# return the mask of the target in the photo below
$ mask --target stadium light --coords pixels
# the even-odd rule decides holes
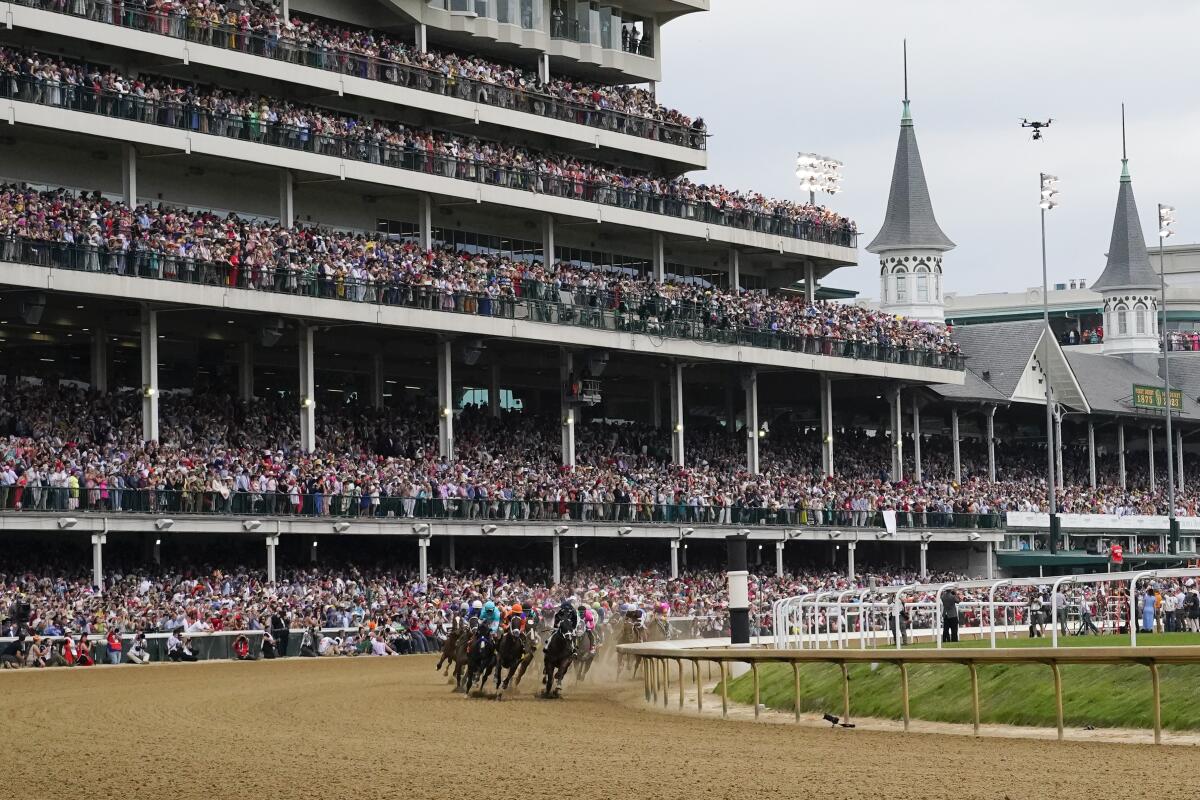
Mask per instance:
[[[618,535],[623,537],[628,535],[633,532],[633,528],[626,526],[624,526],[617,529]]]
[[[144,397],[149,398],[154,396],[157,390],[152,386],[147,385],[143,389],[143,393]]]
[[[155,542],[155,546],[160,546],[161,544],[161,539],[156,539]]]
[[[1044,210],[1049,210],[1057,207],[1059,190],[1058,185],[1059,180],[1057,176],[1042,173],[1040,177],[1040,207]]]
[[[313,407],[314,403],[313,398],[306,396],[301,399],[301,408],[307,409]]]
[[[968,536],[969,541],[977,541],[981,538],[981,534],[975,532],[971,532]]]
[[[688,537],[694,533],[695,529],[691,527],[685,527],[680,530],[680,538],[684,538]]]
[[[486,524],[481,526],[481,534],[485,535],[489,535],[496,532],[498,529],[496,525],[492,524]]]
[[[343,533],[350,529],[351,525],[349,522],[342,521],[334,523],[332,527],[335,533]]]
[[[933,533],[924,533],[920,535],[921,542],[927,543],[931,541],[933,537]]]
[[[1160,307],[1161,319],[1159,327],[1159,334],[1162,344],[1166,426],[1166,452],[1168,483],[1168,554],[1178,555],[1179,544],[1178,523],[1176,517],[1175,494],[1175,446],[1172,421],[1173,411],[1171,406],[1170,355],[1171,348],[1167,320],[1167,299],[1165,285],[1165,240],[1175,233],[1172,228],[1176,221],[1174,206],[1158,204],[1160,273]],[[1181,472],[1180,481],[1183,477]]]
[[[429,523],[417,523],[412,526],[412,532],[418,535],[425,532],[429,530]]]
[[[555,526],[554,531],[555,535],[561,536],[570,531],[570,527],[565,525]]]
[[[57,522],[59,529],[65,529],[75,527],[78,522],[77,518],[58,518]]]
[[[243,522],[243,529],[248,532],[256,530],[261,527],[262,523],[260,520],[247,520]]]
[[[160,518],[155,521],[154,526],[159,530],[167,530],[171,528],[174,523],[173,519],[167,518]]]
[[[809,192],[810,198],[810,203],[815,203],[815,193],[822,192],[832,195],[841,190],[841,172],[843,165],[841,161],[822,155],[802,152],[798,154],[796,162],[796,176],[800,181],[801,189]]]
[[[842,535],[842,531],[833,531],[828,533],[828,536],[831,540],[840,538]]]

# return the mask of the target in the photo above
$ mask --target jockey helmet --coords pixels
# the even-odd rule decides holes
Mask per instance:
[[[495,603],[490,600],[485,604],[484,603],[483,610],[486,611],[491,612],[495,611],[496,607]]]
[[[510,609],[510,614],[518,615],[523,613],[523,609],[522,605],[518,602],[513,604]]]
[[[483,604],[482,601],[477,599],[473,602],[472,607],[478,610],[483,608]]]
[[[573,598],[565,598],[562,602],[560,606],[562,609],[566,609],[573,608]]]

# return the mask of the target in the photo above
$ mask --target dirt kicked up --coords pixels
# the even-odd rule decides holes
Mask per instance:
[[[767,725],[664,713],[641,705],[642,682],[574,684],[569,678],[563,700],[535,699],[536,674],[500,702],[454,695],[429,657],[365,658],[6,672],[0,677],[3,723],[0,747],[6,798],[86,797],[224,800],[228,798],[403,798],[517,800],[644,798],[892,798],[1129,798],[1179,796],[1193,784],[1196,753],[1193,748],[1018,740]]]

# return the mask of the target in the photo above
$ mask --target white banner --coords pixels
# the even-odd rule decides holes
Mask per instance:
[[[887,533],[894,536],[897,530],[897,512],[894,510],[882,510],[882,515]]]
[[[1103,532],[1116,531],[1125,532],[1148,531],[1156,532],[1169,530],[1169,520],[1167,516],[1153,515],[1060,514],[1061,526],[1064,531],[1090,531]],[[1006,512],[1006,522],[1008,529],[1040,529],[1044,530],[1049,528],[1049,514],[1037,512]],[[1179,517],[1180,530],[1193,531],[1200,531],[1200,517]]]

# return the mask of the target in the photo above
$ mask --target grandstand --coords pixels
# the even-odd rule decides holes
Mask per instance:
[[[937,224],[906,98],[885,222],[867,249],[880,257],[882,308],[827,302],[822,283],[857,263],[858,227],[834,208],[708,183],[704,109],[668,109],[655,96],[671,20],[708,9],[707,0],[628,0],[618,7],[539,0],[232,1],[221,15],[210,3],[21,0],[0,32],[0,100],[9,121],[0,144],[0,350],[3,361],[0,527],[7,536],[49,536],[92,547],[93,577],[102,583],[104,547],[183,553],[202,536],[240,548],[253,541],[272,580],[277,546],[307,555],[328,538],[402,537],[426,574],[430,555],[450,569],[464,540],[534,544],[557,579],[565,546],[595,538],[654,541],[677,574],[687,544],[747,531],[783,574],[786,550],[797,563],[838,561],[853,577],[856,560],[990,575],[996,567],[1032,571],[1066,557],[1090,565],[1116,540],[1145,563],[1182,560],[1197,547],[1191,527],[1167,537],[1156,467],[1128,468],[1125,426],[1157,425],[1158,416],[1110,396],[1114,384],[1154,384],[1154,370],[1135,360],[1043,347],[1039,326],[944,328],[945,257],[954,244]],[[1048,372],[1062,407],[1060,450],[1091,457],[1068,459],[1062,501],[1065,554],[1045,529],[1036,382]],[[1121,515],[1101,536],[1071,515]],[[1196,414],[1194,391],[1182,400],[1180,437]],[[1179,501],[1192,510],[1200,498],[1182,489]]]

